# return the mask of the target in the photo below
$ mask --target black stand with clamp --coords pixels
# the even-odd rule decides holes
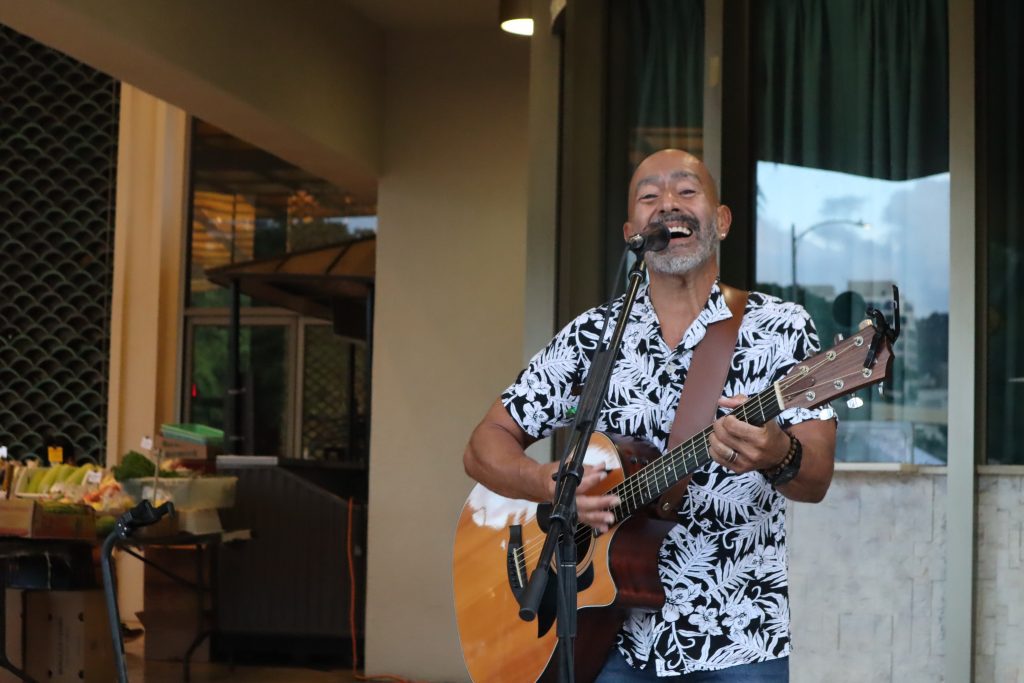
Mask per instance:
[[[669,242],[668,229],[658,223],[645,235],[634,236],[629,245],[638,258],[629,275],[629,281],[622,306],[616,321],[612,338],[606,349],[596,349],[582,393],[572,434],[563,454],[556,481],[556,491],[545,542],[538,561],[520,601],[520,617],[527,622],[536,618],[547,584],[552,556],[557,553],[557,629],[559,660],[559,682],[574,683],[575,677],[574,644],[577,633],[577,551],[575,537],[577,526],[576,491],[583,475],[584,457],[606,395],[614,359],[624,337],[625,326],[646,272],[643,253],[663,249]]]
[[[111,566],[113,549],[121,541],[130,537],[136,529],[154,524],[166,515],[174,511],[173,503],[168,502],[156,508],[148,501],[144,499],[140,504],[123,514],[117,521],[114,529],[105,540],[101,549],[101,559],[104,587],[115,658],[118,670],[118,683],[128,683],[127,668],[116,591],[116,585]]]

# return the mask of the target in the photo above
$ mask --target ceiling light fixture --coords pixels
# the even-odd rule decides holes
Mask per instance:
[[[502,30],[518,35],[531,36],[533,32],[533,20],[530,10],[530,0],[499,0],[499,19]]]

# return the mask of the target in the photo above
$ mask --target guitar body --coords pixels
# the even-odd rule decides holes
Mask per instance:
[[[555,589],[558,581],[551,575],[537,619],[529,622],[520,619],[518,597],[534,569],[546,536],[537,519],[537,503],[505,498],[478,484],[472,491],[459,517],[454,548],[453,572],[456,613],[464,659],[474,682],[515,683],[557,680],[558,669]],[[639,513],[595,539],[590,533],[577,535],[578,628],[575,651],[576,677],[581,682],[592,681],[600,670],[629,607],[661,608],[665,598],[657,570],[658,553],[663,539],[674,524]],[[623,482],[626,477],[658,457],[658,452],[643,441],[594,433],[584,459],[586,464],[604,467],[610,473],[592,493],[600,494]]]

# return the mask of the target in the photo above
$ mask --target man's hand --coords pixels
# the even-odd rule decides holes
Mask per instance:
[[[778,466],[785,459],[790,446],[790,437],[772,420],[760,427],[746,423],[731,415],[727,415],[713,423],[713,433],[709,439],[709,446],[711,457],[722,466],[738,473],[768,469]],[[747,398],[744,394],[722,399],[718,400],[720,406],[733,409],[743,403]]]
[[[524,454],[524,449],[533,441],[509,415],[499,399],[493,405],[472,434],[464,456],[464,463],[467,474],[493,491],[507,497],[542,502],[552,502],[555,490],[553,476],[558,470],[558,462],[539,464]],[[615,495],[602,495],[602,483],[607,476],[604,469],[584,465],[584,473],[576,498],[579,521],[602,533],[607,531],[615,518],[609,510],[620,503]]]
[[[833,475],[836,432],[836,420],[808,420],[792,426],[786,433],[773,419],[760,428],[746,423],[731,415],[715,421],[712,435],[708,438],[711,457],[724,467],[738,473],[770,469],[778,466],[789,452],[790,434],[802,443],[802,463],[795,479],[778,487],[778,491],[791,500],[807,502],[820,502],[828,490]],[[733,397],[720,399],[719,405],[734,409],[746,400],[746,396],[738,395]]]
[[[587,524],[600,533],[606,533],[615,520],[611,509],[620,503],[619,497],[613,495],[597,493],[601,488],[600,484],[607,478],[606,470],[585,464],[583,477],[577,489],[576,502],[578,519],[580,523]],[[559,462],[553,462],[538,466],[539,476],[545,479],[549,494],[548,499],[552,500],[555,494],[556,484],[553,477],[558,471]],[[588,493],[596,489],[594,494]]]

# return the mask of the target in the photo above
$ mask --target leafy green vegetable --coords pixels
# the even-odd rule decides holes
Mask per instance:
[[[114,466],[112,469],[114,476],[117,481],[123,481],[129,479],[153,476],[155,469],[154,464],[142,454],[134,450],[128,452],[121,460],[119,464]]]
[[[111,468],[115,479],[120,482],[129,479],[152,477],[155,471],[155,466],[146,456],[134,450],[128,452],[122,459],[120,463]],[[161,478],[178,478],[182,476],[176,471],[163,469],[160,474]]]

